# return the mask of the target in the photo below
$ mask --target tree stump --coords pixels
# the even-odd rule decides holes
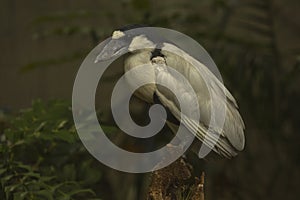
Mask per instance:
[[[180,199],[195,200],[204,200],[204,174],[203,172],[200,178],[192,178],[193,167],[182,158],[181,158],[176,161],[170,165],[166,167],[156,171],[152,172],[150,185],[147,200],[175,200]]]

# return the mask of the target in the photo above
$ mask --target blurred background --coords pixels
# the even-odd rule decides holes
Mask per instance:
[[[299,86],[300,82],[300,2],[296,0],[169,0],[120,0],[110,1],[82,0],[74,1],[66,0],[28,1],[2,0],[0,8],[1,33],[0,42],[2,50],[0,56],[0,170],[0,199],[129,199],[143,199],[147,190],[147,182],[149,178],[147,174],[128,174],[115,171],[101,164],[88,154],[76,135],[70,108],[73,83],[81,63],[90,51],[103,40],[110,36],[113,30],[127,24],[138,23],[173,29],[182,32],[198,41],[209,53],[216,63],[222,75],[225,84],[239,103],[240,111],[246,125],[246,149],[234,160],[222,160],[205,164],[206,180],[205,191],[206,199],[275,199],[298,199],[300,195],[300,128]],[[99,110],[99,120],[105,123],[104,129],[121,144],[127,140],[118,136],[118,130],[114,127],[108,105],[110,93],[113,83],[122,72],[121,60],[114,63],[101,84],[102,89],[97,95],[97,110]],[[133,106],[136,113],[147,111],[147,106],[137,101]],[[135,142],[125,142],[129,149],[139,148]],[[196,164],[195,171],[200,170]]]

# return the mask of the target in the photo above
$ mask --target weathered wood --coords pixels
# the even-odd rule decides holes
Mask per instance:
[[[188,163],[182,158],[180,158],[169,166],[153,172],[151,178],[151,182],[148,193],[148,200],[176,200],[186,195],[186,199],[193,200],[204,200],[204,174],[203,172],[200,178],[195,177],[194,179],[192,176],[192,170],[193,172],[192,166]]]

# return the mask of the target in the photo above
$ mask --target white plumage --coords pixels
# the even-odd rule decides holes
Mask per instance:
[[[238,107],[234,98],[226,88],[206,66],[185,52],[174,45],[166,42],[161,44],[160,56],[153,56],[152,52],[154,51],[156,45],[143,35],[136,35],[130,42],[127,48],[131,53],[126,56],[124,66],[125,72],[135,67],[146,64],[150,67],[142,74],[135,74],[127,79],[129,85],[133,87],[137,79],[148,80],[148,82],[154,82],[158,79],[163,79],[163,81],[169,81],[183,96],[187,104],[193,101],[198,101],[200,113],[200,121],[199,125],[184,115],[180,115],[180,106],[174,94],[160,85],[150,84],[144,86],[138,89],[136,96],[149,103],[154,103],[154,93],[159,99],[160,103],[168,109],[176,119],[180,121],[189,129],[196,133],[196,138],[210,147],[217,153],[222,156],[229,158],[237,155],[237,151],[243,150],[245,142],[244,133],[245,125],[238,111]],[[217,112],[222,106],[226,106],[225,121],[223,130],[213,127],[213,131],[219,134],[208,133],[207,129],[211,119],[211,94],[218,99]],[[188,92],[184,91],[184,81],[180,80],[172,75],[164,66],[169,66],[181,73],[189,82],[197,95],[197,99],[192,99]],[[173,131],[176,124],[167,122]],[[189,113],[197,109],[191,107]],[[144,46],[149,48],[136,50]],[[101,53],[97,58],[101,60]],[[205,136],[208,139],[204,140]]]

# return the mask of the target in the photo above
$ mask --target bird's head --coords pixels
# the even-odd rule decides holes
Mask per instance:
[[[111,38],[98,55],[95,61],[96,62],[108,60],[122,55],[128,52],[133,52],[136,50],[147,48],[155,48],[155,44],[151,41],[151,39],[146,36],[145,32],[146,31],[142,28],[147,26],[135,25],[131,25],[113,31]]]

